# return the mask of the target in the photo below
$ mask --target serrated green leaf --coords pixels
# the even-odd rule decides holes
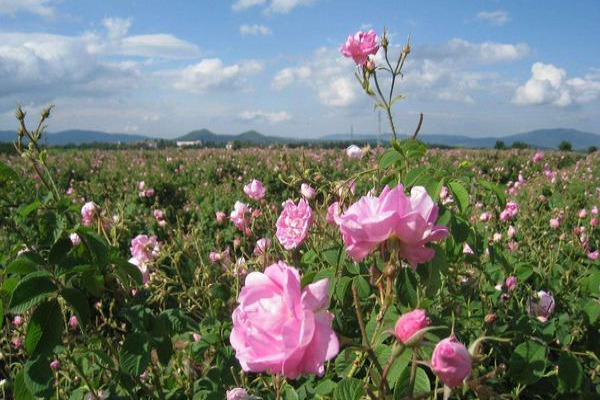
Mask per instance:
[[[10,302],[10,311],[16,314],[21,314],[40,302],[56,293],[58,288],[51,279],[51,275],[47,272],[43,271],[38,271],[29,274],[22,279],[14,289]]]
[[[584,380],[584,372],[581,364],[575,355],[564,350],[559,357],[558,366],[558,372],[559,392],[564,393],[576,393],[581,387]]]
[[[51,301],[40,304],[34,311],[27,327],[27,332],[24,343],[24,347],[30,355],[34,355],[41,354],[46,356],[52,353],[54,348],[58,345],[62,343],[62,333],[64,329],[63,316],[57,300],[51,300]]]
[[[79,290],[71,287],[66,287],[61,290],[60,294],[64,299],[68,305],[74,312],[82,329],[85,330],[90,320],[90,311],[87,297]]]
[[[529,340],[515,347],[509,361],[509,370],[514,379],[518,382],[526,385],[534,383],[543,376],[546,366],[546,360],[547,348],[543,345],[534,341]]]
[[[353,378],[346,378],[340,381],[334,391],[334,395],[333,396],[334,400],[359,400],[366,393],[362,383],[359,379]]]
[[[48,398],[52,395],[53,391],[52,385],[53,375],[49,365],[49,361],[45,356],[41,355],[26,361],[24,368],[24,383],[27,388],[34,396],[39,397]]]
[[[134,332],[127,336],[119,353],[120,367],[123,372],[132,376],[138,376],[142,374],[146,368],[150,360],[150,337],[145,333]]]
[[[35,400],[35,398],[32,394],[28,388],[25,383],[25,371],[21,370],[16,376],[14,382],[14,395],[15,400]]]

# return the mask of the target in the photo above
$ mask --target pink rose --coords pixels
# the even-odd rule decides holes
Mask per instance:
[[[156,221],[159,222],[163,220],[165,216],[163,211],[158,209],[157,209],[153,211],[153,215]]]
[[[251,208],[246,204],[237,200],[234,206],[234,210],[230,214],[230,219],[238,229],[244,231],[248,223],[248,219],[247,221],[246,214],[251,214]]]
[[[517,282],[517,278],[514,276],[510,276],[506,278],[504,285],[508,291],[514,291],[516,288]]]
[[[80,236],[76,233],[71,233],[69,236],[69,238],[73,246],[76,247],[80,245],[81,244],[81,240]]]
[[[18,328],[22,326],[23,324],[23,318],[19,315],[18,315],[13,318],[12,323]]]
[[[519,211],[519,207],[517,203],[510,201],[512,202],[507,202],[505,209],[501,212],[500,217],[501,222],[505,222],[516,217]]]
[[[341,213],[340,206],[339,208],[339,203],[336,201],[329,206],[327,211],[326,220],[329,225],[336,228],[337,224],[336,219],[338,218]]]
[[[248,184],[244,186],[243,190],[246,195],[255,200],[260,200],[265,196],[266,190],[261,181],[254,179]]]
[[[75,329],[77,328],[79,324],[78,325],[78,320],[76,316],[74,315],[72,315],[69,319],[68,324],[70,328]]]
[[[306,237],[313,221],[313,213],[307,201],[301,198],[297,205],[290,199],[283,203],[283,210],[276,223],[276,236],[280,243],[286,250],[290,250],[299,246]]]
[[[555,218],[551,218],[549,222],[551,228],[556,229],[560,226],[560,222],[559,219]]]
[[[215,214],[216,222],[220,225],[224,223],[226,218],[226,214],[225,213],[221,211],[217,211]]]
[[[256,243],[254,250],[254,254],[257,255],[261,255],[265,253],[271,246],[271,240],[267,238],[260,238]]]
[[[544,157],[544,152],[539,151],[537,152],[536,152],[532,158],[533,163],[541,161]]]
[[[516,234],[516,229],[511,224],[508,229],[507,234],[509,238],[513,238]]]
[[[230,337],[231,344],[244,371],[281,374],[293,380],[302,374],[324,374],[324,362],[331,359],[339,352],[339,343],[336,335],[331,326],[333,316],[327,309],[329,301],[328,292],[328,280],[324,279],[308,285],[302,291],[298,270],[280,261],[266,268],[264,273],[254,272],[248,274],[238,299],[239,304],[232,314],[233,328]]]
[[[52,370],[57,371],[59,370],[61,365],[59,360],[57,359],[53,359],[50,363],[50,365],[49,365]]]
[[[470,246],[466,243],[464,243],[463,250],[463,254],[468,255],[474,255],[474,252]]]
[[[595,261],[599,258],[600,254],[599,250],[595,250],[595,251],[587,253],[587,258],[593,261]]]
[[[406,344],[416,333],[430,325],[430,321],[425,310],[420,309],[416,309],[400,316],[395,325],[395,335],[401,342]]]
[[[138,260],[142,264],[154,261],[158,256],[160,248],[158,242],[157,237],[153,235],[149,236],[142,234],[135,237],[131,242],[130,250],[132,257]]]
[[[347,252],[354,261],[361,261],[381,243],[387,241],[391,236],[399,239],[399,257],[406,259],[415,270],[418,264],[431,260],[435,255],[435,251],[425,246],[430,242],[440,240],[446,237],[449,233],[447,227],[434,225],[438,215],[438,208],[434,203],[423,187],[412,187],[411,196],[407,197],[404,193],[402,185],[398,185],[395,189],[390,189],[386,186],[379,197],[371,196],[364,196],[351,206],[337,219]]]
[[[351,145],[346,149],[346,153],[349,158],[354,159],[361,159],[363,156],[363,150],[357,146],[355,145]]]
[[[582,219],[586,217],[587,215],[587,211],[586,209],[582,209],[577,213],[577,217],[580,219]]]
[[[433,352],[431,362],[431,369],[447,386],[452,387],[458,386],[470,375],[472,366],[472,359],[465,345],[461,343],[453,336],[444,339],[437,344]]]
[[[301,186],[301,191],[300,189],[301,194],[306,200],[310,200],[314,198],[316,195],[316,191],[309,185],[305,183],[302,183]]]
[[[98,206],[93,202],[88,202],[83,205],[83,206],[81,210],[82,222],[83,225],[87,227],[88,226],[92,225],[97,214],[98,210]]]
[[[226,400],[248,400],[252,398],[250,396],[245,389],[241,388],[233,388],[235,389],[228,390],[226,393]]]
[[[528,299],[526,304],[528,315],[535,317],[541,322],[545,323],[553,312],[555,307],[555,301],[551,294],[547,292],[543,291],[539,291],[535,296]]]
[[[372,29],[367,32],[359,31],[354,35],[348,36],[347,41],[340,47],[340,51],[345,57],[352,58],[357,65],[365,65],[369,55],[376,54],[379,48],[379,41],[377,35]]]

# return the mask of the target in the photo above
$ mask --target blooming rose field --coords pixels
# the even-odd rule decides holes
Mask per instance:
[[[26,116],[18,109],[17,155],[0,155],[0,394],[5,398],[26,399],[336,399],[599,399],[600,393],[600,265],[599,257],[600,155],[550,151],[430,149],[416,139],[396,140],[377,148],[320,149],[312,148],[113,150],[63,150],[38,147],[43,131],[27,129]],[[370,89],[379,71],[371,56],[383,48],[387,61],[387,38],[361,31],[342,46],[342,53],[357,61],[357,77],[365,90],[392,119],[393,90]],[[396,64],[387,62],[394,78],[410,51],[406,46]],[[41,120],[51,124],[46,110]]]

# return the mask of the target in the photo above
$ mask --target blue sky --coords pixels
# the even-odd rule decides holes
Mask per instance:
[[[221,133],[237,133],[250,129],[279,136],[310,137],[346,132],[377,133],[377,114],[353,77],[354,64],[340,55],[339,46],[354,31],[372,29],[380,33],[387,27],[393,45],[401,46],[409,33],[412,37],[412,49],[399,90],[407,99],[396,104],[394,115],[399,131],[412,132],[420,112],[426,114],[422,132],[479,136],[510,134],[539,128],[566,127],[600,133],[600,1],[458,1],[248,0],[164,1],[0,0],[0,130],[15,128],[13,109],[18,101],[33,111],[49,103],[57,106],[50,124],[50,131],[79,128],[152,135],[171,138],[202,127]]]

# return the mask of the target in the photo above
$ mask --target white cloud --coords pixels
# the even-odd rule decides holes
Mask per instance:
[[[532,66],[531,70],[532,74],[530,79],[523,85],[518,87],[515,92],[512,101],[513,103],[521,105],[527,105],[550,104],[561,107],[577,104],[588,103],[597,99],[600,97],[600,78],[593,73],[585,76],[566,79],[567,75],[566,71],[551,64],[546,64],[539,62],[535,62]]]
[[[266,0],[238,0],[232,5],[232,9],[235,11],[240,11],[256,6],[260,6],[266,3]]]
[[[453,38],[446,43],[441,45],[431,46],[425,46],[415,49],[415,56],[421,58],[435,60],[466,61],[469,63],[481,63],[488,64],[514,61],[529,55],[530,51],[529,46],[525,43],[512,44],[491,42],[474,43],[460,38]]]
[[[218,58],[202,59],[200,62],[183,68],[183,69],[167,72],[166,75],[172,77],[174,81],[173,87],[180,90],[188,91],[194,93],[200,93],[212,89],[237,87],[238,88],[243,86],[248,76],[260,72],[263,68],[262,64],[254,60],[245,61],[237,64],[225,65],[221,59]]]
[[[268,14],[274,13],[285,14],[300,6],[307,6],[315,2],[317,0],[269,0],[268,5],[267,4],[267,0],[237,0],[232,6],[232,11],[240,11],[257,6],[266,6],[263,11]]]
[[[244,121],[265,121],[271,123],[277,123],[290,120],[292,117],[287,111],[273,112],[267,112],[259,110],[254,111],[250,111],[246,110],[239,114],[239,118]]]
[[[264,25],[256,24],[251,25],[245,24],[244,24],[240,26],[239,30],[241,35],[269,35],[272,33],[271,29]]]
[[[475,20],[486,22],[494,26],[501,26],[505,24],[510,21],[510,18],[508,12],[500,10],[494,11],[483,11],[478,13]]]
[[[0,0],[0,14],[7,14],[13,16],[20,12],[25,12],[34,14],[45,17],[52,17],[56,14],[54,8],[51,6],[52,0]]]
[[[319,91],[319,98],[322,103],[329,106],[343,107],[352,104],[357,98],[356,88],[357,82],[350,77],[336,77],[330,81],[323,87]]]
[[[311,73],[311,68],[308,66],[302,66],[297,68],[285,68],[281,70],[276,74],[271,83],[271,87],[276,90],[281,90],[289,86],[295,82],[304,80],[310,77]]]

